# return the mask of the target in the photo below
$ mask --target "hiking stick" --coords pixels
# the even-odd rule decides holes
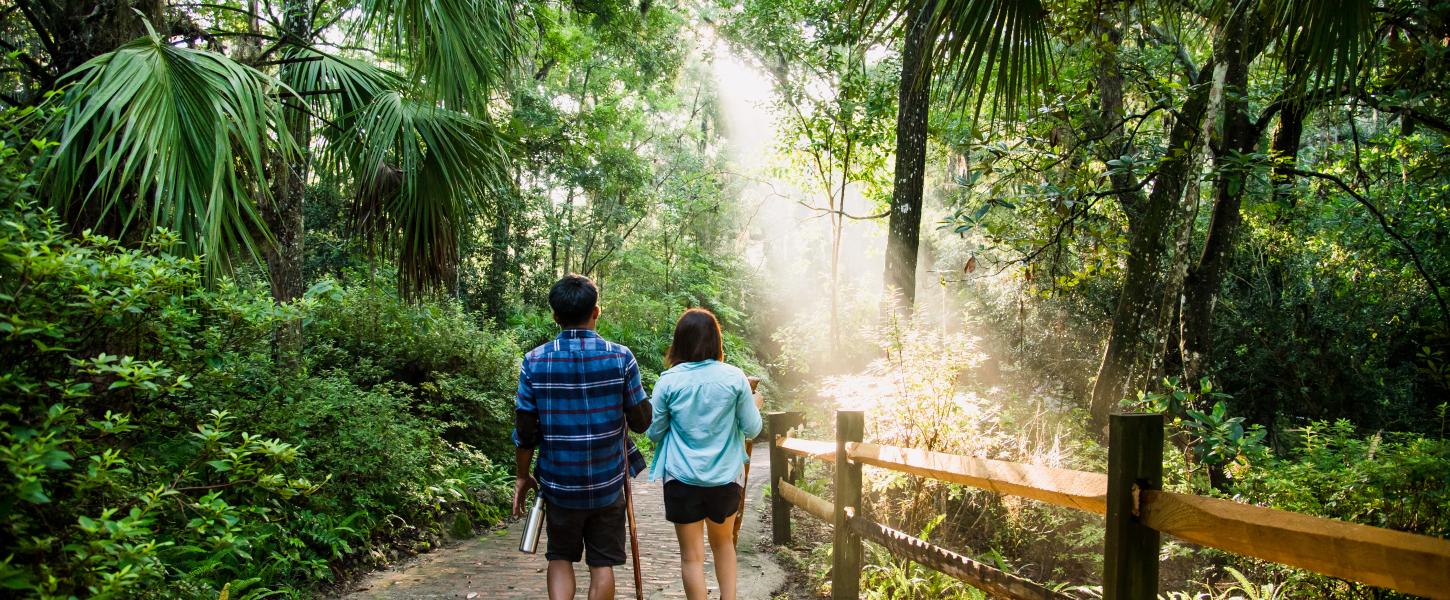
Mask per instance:
[[[734,525],[733,534],[733,543],[738,547],[741,528],[745,515],[745,502],[747,494],[747,489],[751,457],[753,446],[750,440],[746,440],[746,447],[747,459],[744,467],[744,471],[742,481],[740,499],[740,508]]]
[[[733,531],[733,542],[738,548],[740,531],[745,515],[745,503],[747,495],[748,481],[752,457],[753,447],[752,440],[745,440],[745,447],[747,455],[741,484],[740,501],[740,506],[734,526]],[[759,383],[759,378],[753,377],[747,377],[751,390],[752,394],[754,394]]]
[[[624,454],[624,489],[626,501],[627,519],[631,545],[631,553],[634,582],[637,600],[644,600],[642,585],[642,573],[640,563],[640,555],[637,528],[632,498],[632,487],[630,474],[628,422],[622,433]]]

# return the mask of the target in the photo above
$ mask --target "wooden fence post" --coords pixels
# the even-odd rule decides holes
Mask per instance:
[[[862,489],[861,464],[848,461],[847,442],[862,442],[864,431],[864,413],[860,411],[837,411],[835,471],[834,485],[835,489],[833,545],[832,600],[858,600],[862,560],[861,538],[850,527],[850,517],[860,511]]]
[[[1159,571],[1160,533],[1144,524],[1138,509],[1141,490],[1159,490],[1162,485],[1162,450],[1164,437],[1164,420],[1162,414],[1112,414],[1109,421],[1108,478],[1103,587],[1104,600],[1131,600],[1156,597]]]
[[[789,413],[773,412],[767,414],[767,434],[770,438],[769,457],[771,477],[770,481],[772,526],[772,542],[777,545],[785,545],[791,543],[790,505],[782,495],[779,483],[787,474],[788,469],[786,453],[777,445],[776,437],[785,435],[791,426],[793,416]]]

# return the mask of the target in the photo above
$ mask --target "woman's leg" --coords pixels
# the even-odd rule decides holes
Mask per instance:
[[[704,532],[701,521],[688,524],[674,524],[680,548],[681,564],[681,574],[688,600],[705,600],[707,596],[707,588],[703,569],[704,557]]]
[[[734,522],[738,515],[732,515],[722,523],[718,524],[711,520],[707,519],[705,521],[721,595],[721,600],[736,600],[737,588],[737,563],[734,539]]]

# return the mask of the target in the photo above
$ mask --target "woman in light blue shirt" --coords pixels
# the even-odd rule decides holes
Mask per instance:
[[[653,421],[646,435],[655,443],[655,457],[650,479],[663,479],[666,519],[674,523],[681,551],[681,572],[688,600],[704,600],[707,594],[704,573],[704,540],[707,532],[722,600],[736,600],[736,558],[733,538],[734,522],[740,509],[742,476],[747,455],[744,443],[761,432],[760,400],[755,396],[742,370],[723,362],[723,340],[716,317],[705,309],[689,309],[678,319],[667,360],[672,367],[662,374],[653,391]]]

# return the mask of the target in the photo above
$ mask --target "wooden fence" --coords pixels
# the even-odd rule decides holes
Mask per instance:
[[[801,413],[769,413],[773,539],[776,544],[789,543],[791,505],[833,525],[832,598],[857,600],[862,562],[861,539],[873,540],[894,554],[940,571],[995,596],[1035,600],[1073,598],[876,522],[861,512],[861,472],[863,464],[1030,499],[1105,516],[1107,520],[1102,594],[1106,600],[1147,599],[1157,597],[1160,535],[1166,533],[1185,541],[1402,592],[1435,598],[1450,598],[1450,541],[1212,498],[1163,491],[1161,474],[1164,422],[1160,414],[1119,414],[1110,416],[1108,474],[1100,474],[873,444],[863,442],[864,414],[858,411],[837,411],[835,443],[787,437],[789,430],[802,424]],[[834,463],[835,504],[796,487],[806,458]]]

